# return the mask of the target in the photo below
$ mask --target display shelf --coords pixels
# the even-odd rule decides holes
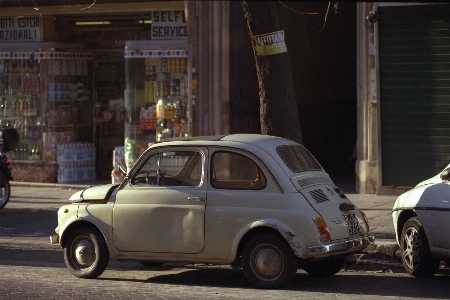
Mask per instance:
[[[139,155],[147,148],[149,144],[166,138],[185,136],[189,136],[189,114],[190,100],[189,96],[191,87],[189,83],[188,50],[182,48],[158,49],[137,45],[140,43],[130,43],[131,47],[127,47],[125,53],[127,81],[127,88],[125,92],[125,101],[128,114],[126,118],[127,122],[125,128],[125,161],[126,165],[132,165]]]
[[[41,160],[43,123],[42,118],[41,84],[40,63],[34,56],[33,52],[0,52],[0,127],[5,128],[14,128],[18,131],[20,139],[16,149],[9,154],[9,157],[14,160],[32,161]]]

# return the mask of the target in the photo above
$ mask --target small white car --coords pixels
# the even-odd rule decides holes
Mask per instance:
[[[64,256],[67,267],[75,276],[83,278],[96,278],[106,269],[110,257],[120,261],[135,261],[152,266],[159,266],[166,262],[200,263],[241,266],[248,280],[257,287],[274,288],[290,284],[299,267],[316,276],[332,276],[341,269],[348,255],[361,250],[373,243],[373,236],[368,235],[369,225],[366,216],[351,203],[314,158],[302,145],[284,138],[252,134],[235,135],[183,138],[162,141],[149,147],[130,170],[121,165],[125,178],[120,185],[95,186],[75,194],[69,199],[73,203],[59,208],[57,234],[50,237],[53,243],[59,243],[64,250]]]
[[[417,277],[433,277],[438,270],[441,260],[446,261],[447,267],[450,263],[450,164],[447,168],[435,176],[418,184],[417,186],[401,195],[397,199],[393,207],[392,215],[397,241],[400,247],[403,265],[408,273]]]

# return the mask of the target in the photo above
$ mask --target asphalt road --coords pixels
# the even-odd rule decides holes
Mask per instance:
[[[250,285],[241,271],[225,266],[166,264],[158,268],[149,268],[137,263],[124,263],[111,260],[107,269],[98,279],[90,280],[75,278],[65,267],[62,250],[58,246],[49,244],[49,238],[57,224],[56,211],[78,189],[13,185],[11,200],[4,209],[0,211],[0,299],[27,299],[31,298],[52,299],[303,299],[377,299],[381,298],[424,299],[448,299],[448,286],[450,282],[450,273],[448,269],[443,269],[432,279],[425,280],[412,277],[405,273],[399,261],[387,258],[375,249],[352,257],[344,269],[334,276],[326,278],[315,278],[299,270],[293,283],[284,290],[257,290]],[[393,198],[386,197],[355,195],[348,195],[355,204],[366,211],[377,235],[383,238],[392,238],[392,228],[389,222],[389,205]]]

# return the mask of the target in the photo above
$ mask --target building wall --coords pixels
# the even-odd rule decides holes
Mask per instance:
[[[358,2],[357,5],[357,141],[356,154],[357,156],[355,168],[356,176],[356,191],[360,193],[369,194],[376,193],[379,185],[378,150],[378,116],[377,112],[378,88],[377,84],[378,73],[376,57],[376,24],[369,26],[367,22],[366,17],[370,11],[376,8],[371,2]],[[372,73],[372,83],[376,85],[370,89],[371,80],[370,76]],[[370,42],[372,37],[375,42]]]
[[[193,60],[192,68],[195,68],[198,81],[195,98],[195,102],[193,116],[194,130],[193,135],[211,135],[226,134],[230,132],[229,96],[230,92],[230,75],[229,71],[230,65],[229,61],[230,55],[230,1],[185,1],[185,6],[187,11],[189,26],[189,42],[192,48]]]

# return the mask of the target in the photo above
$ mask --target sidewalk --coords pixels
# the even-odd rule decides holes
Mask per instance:
[[[97,180],[95,181],[83,181],[65,184],[55,183],[44,183],[26,182],[22,182],[12,181],[9,183],[13,186],[35,187],[53,187],[69,189],[81,189],[96,185],[109,184],[112,182],[104,180],[102,181]]]
[[[355,181],[353,177],[343,176],[335,176],[331,175],[333,181],[357,207],[365,213],[369,220],[370,231],[375,237],[375,244],[367,249],[376,254],[378,252],[392,259],[399,259],[398,252],[399,248],[395,236],[395,231],[392,218],[392,208],[398,196],[393,195],[360,194],[355,192]]]
[[[395,235],[395,231],[392,218],[392,208],[397,197],[397,196],[366,194],[346,193],[346,195],[358,208],[364,212],[369,220],[370,229],[370,233],[375,236],[375,245],[369,248],[368,250],[372,250],[394,259],[399,259],[397,252],[399,249]]]

